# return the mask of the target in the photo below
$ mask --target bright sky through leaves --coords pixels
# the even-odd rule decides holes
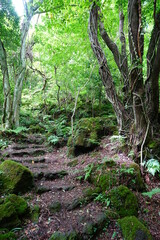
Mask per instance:
[[[23,11],[24,13],[23,8],[23,4],[22,0],[12,0],[14,6],[16,11],[17,12],[19,16],[23,16]]]

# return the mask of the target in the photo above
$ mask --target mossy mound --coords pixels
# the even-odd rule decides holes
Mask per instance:
[[[84,118],[80,119],[75,130],[74,134],[74,138],[72,138],[72,135],[68,140],[68,154],[71,155],[75,156],[81,154],[79,153],[84,153],[94,149],[95,147],[99,145],[100,138],[105,135],[112,134],[116,127],[112,125],[111,124],[108,119],[109,118],[102,118],[98,117],[94,118],[93,117],[91,118]]]
[[[9,233],[1,234],[0,235],[0,240],[16,240],[17,239],[14,233],[10,232]]]
[[[78,235],[75,231],[71,231],[73,232],[64,233],[60,232],[56,232],[48,239],[51,240],[76,240],[80,239]]]
[[[0,164],[0,172],[2,172],[1,176],[2,186],[0,189],[1,192],[16,193],[22,193],[26,192],[33,187],[33,176],[29,169],[20,164],[15,162],[11,160],[7,160]]]
[[[129,216],[131,217],[126,217],[122,219],[118,220],[118,224],[119,223],[123,233],[124,239],[129,240],[152,240],[152,237],[148,229],[134,216]]]
[[[103,161],[101,164],[97,164],[93,166],[89,177],[87,178],[89,182],[100,188],[102,192],[112,189],[114,186],[123,185],[124,185],[133,190],[141,191],[145,191],[145,186],[143,180],[141,176],[140,169],[138,165],[139,164],[131,163],[130,165],[126,164],[128,165],[122,164],[124,165],[120,166],[112,159],[111,159]]]
[[[139,165],[135,163],[131,163],[131,164],[126,166],[125,164],[122,165],[119,171],[120,175],[120,183],[127,186],[129,188],[133,190],[142,191],[146,190],[145,189],[145,185],[143,180],[141,176]]]
[[[103,192],[107,190],[110,190],[112,187],[116,185],[119,180],[118,179],[118,175],[115,168],[110,168],[106,167],[106,164],[96,164],[98,165],[94,166],[88,179],[88,181],[91,183],[95,185],[93,186],[99,187],[101,190]]]
[[[116,187],[111,190],[107,195],[107,196],[110,200],[110,204],[111,208],[117,212],[121,218],[125,217],[126,216],[133,216],[133,215],[137,216],[138,214],[138,204],[136,196],[132,193],[133,192],[126,187],[126,186],[121,185],[118,187]]]
[[[0,226],[4,228],[9,228],[9,229],[13,227],[19,226],[21,222],[22,217],[25,216],[28,210],[28,206],[25,200],[22,198],[13,194],[11,194],[3,200],[2,201],[0,205]]]

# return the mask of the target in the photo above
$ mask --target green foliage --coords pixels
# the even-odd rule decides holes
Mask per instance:
[[[3,139],[0,139],[0,149],[2,149],[2,150],[8,146],[8,141]]]
[[[24,132],[27,132],[29,130],[25,127],[22,126],[18,127],[17,128],[12,130],[13,129],[6,130],[6,132],[13,133],[17,134],[17,135]]]
[[[85,176],[84,180],[87,180],[91,175],[92,169],[93,171],[94,164],[92,163],[90,164],[89,164],[85,167],[84,172],[85,170]]]
[[[153,198],[151,197],[155,194],[160,194],[160,188],[157,188],[153,189],[151,191],[142,193],[143,196],[147,196],[151,198]]]
[[[5,44],[7,48],[10,46],[13,48],[14,45],[18,43],[20,39],[19,22],[19,18],[13,7],[12,2],[11,0],[2,0],[4,1],[0,1],[0,33],[1,39]],[[11,39],[12,37],[12,41],[10,41]]]
[[[154,177],[156,173],[156,172],[160,172],[160,164],[158,160],[154,159],[151,159],[147,161],[145,165],[147,169],[147,171],[153,175]]]
[[[102,203],[106,204],[107,208],[110,204],[110,199],[108,198],[107,197],[106,193],[100,193],[95,199],[95,201],[98,201]]]
[[[52,135],[50,136],[49,136],[47,140],[48,140],[48,142],[54,145],[56,145],[59,141],[59,137],[55,136],[57,135]]]

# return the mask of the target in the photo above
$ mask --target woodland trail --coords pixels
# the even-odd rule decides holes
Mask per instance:
[[[105,228],[103,221],[103,214],[107,208],[102,204],[92,199],[94,198],[86,198],[85,194],[85,190],[93,187],[89,182],[83,181],[85,174],[84,170],[88,164],[93,163],[101,162],[104,157],[111,158],[116,155],[118,161],[122,162],[131,161],[127,156],[121,152],[117,153],[117,144],[109,142],[108,138],[103,139],[99,148],[89,153],[81,155],[73,159],[69,159],[67,156],[67,147],[59,148],[52,148],[46,147],[44,138],[40,135],[30,135],[21,143],[14,143],[7,148],[3,154],[6,159],[11,159],[17,162],[21,163],[27,167],[33,172],[35,181],[35,188],[30,192],[24,195],[32,209],[33,214],[33,218],[24,222],[23,228],[17,233],[19,240],[25,239],[48,240],[54,232],[58,231],[63,232],[69,232],[76,231],[81,233],[84,239],[110,240],[111,239],[123,239],[121,232],[115,220],[112,218]],[[155,240],[159,240],[159,222],[152,224],[153,220],[158,222],[156,214],[154,219],[153,217],[150,223],[150,231],[155,233]],[[148,214],[154,215],[156,210],[147,206]],[[141,208],[144,208],[145,201],[141,197]],[[102,234],[96,232],[99,224],[100,226]],[[145,215],[139,211],[143,219],[145,219]]]

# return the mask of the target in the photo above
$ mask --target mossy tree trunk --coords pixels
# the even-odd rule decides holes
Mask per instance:
[[[144,39],[141,12],[141,0],[128,0],[128,31],[130,56],[130,66],[128,66],[128,57],[126,53],[126,43],[124,31],[123,32],[124,18],[123,12],[121,9],[119,16],[119,34],[121,45],[121,50],[119,50],[117,45],[114,43],[105,29],[101,19],[101,12],[100,7],[93,3],[90,10],[89,27],[89,37],[93,51],[99,63],[99,71],[106,93],[107,98],[111,103],[115,111],[120,131],[128,136],[133,146],[139,149],[142,144],[144,144],[144,140],[146,136],[146,132],[150,133],[150,129],[158,122],[159,98],[159,83],[158,83],[160,68],[160,13],[155,14],[155,22],[148,48],[147,59],[147,66],[148,74],[147,79],[144,79],[143,72]],[[119,96],[116,90],[111,72],[107,63],[106,57],[98,40],[98,27],[102,38],[113,55],[116,64],[121,76],[121,81],[123,84],[121,95],[123,98]]]

